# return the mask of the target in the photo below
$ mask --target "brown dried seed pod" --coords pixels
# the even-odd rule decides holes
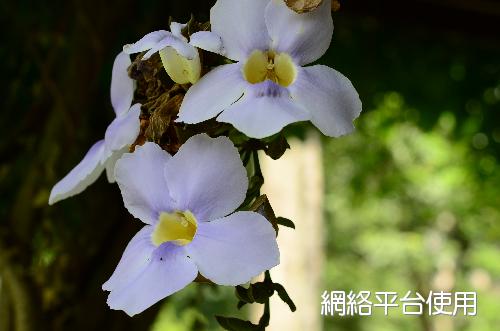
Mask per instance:
[[[304,13],[312,11],[319,7],[323,2],[325,0],[285,0],[285,2],[289,8],[293,10],[298,13]]]

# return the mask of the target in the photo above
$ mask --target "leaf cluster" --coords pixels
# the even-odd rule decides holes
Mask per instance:
[[[276,292],[281,300],[287,304],[292,312],[296,312],[296,307],[294,303],[283,286],[278,283],[274,283],[271,278],[269,271],[267,271],[265,275],[265,279],[261,282],[250,284],[248,288],[241,286],[236,286],[235,293],[239,301],[237,305],[238,309],[239,309],[248,304],[259,303],[264,305],[264,312],[260,319],[258,324],[254,324],[248,321],[232,317],[216,316],[217,321],[225,330],[234,331],[245,331],[249,330],[258,331],[264,330],[269,325],[270,317],[269,300]]]

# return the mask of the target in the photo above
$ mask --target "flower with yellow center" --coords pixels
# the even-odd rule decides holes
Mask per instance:
[[[263,82],[267,79],[283,87],[288,87],[293,83],[297,75],[297,70],[292,59],[288,54],[284,53],[275,54],[273,51],[264,52],[256,49],[249,57],[242,69],[244,78],[251,84],[255,84]]]
[[[176,211],[171,213],[165,212],[160,213],[159,219],[152,234],[152,242],[157,247],[164,243],[169,242],[182,246],[189,244],[193,239],[197,229],[197,223],[196,219],[192,213],[188,211]]]
[[[151,142],[137,148],[133,154],[126,154],[117,162],[115,172],[125,205],[131,214],[147,224],[129,243],[114,273],[102,288],[109,291],[108,304],[113,309],[123,310],[130,315],[139,313],[169,295],[183,288],[193,281],[199,273],[216,284],[233,286],[246,283],[253,277],[279,264],[279,253],[273,227],[263,216],[254,212],[234,212],[244,201],[248,185],[247,175],[237,150],[227,137],[213,139],[203,134],[190,138],[173,157]]]
[[[328,67],[320,65],[304,67],[320,58],[329,47],[333,32],[333,25],[330,10],[330,2],[326,1],[314,11],[299,14],[287,7],[284,0],[218,0],[211,10],[211,30],[222,38],[225,55],[236,63],[220,66],[209,72],[188,90],[180,109],[178,122],[197,123],[216,117],[218,121],[230,123],[248,136],[256,138],[263,138],[274,134],[290,123],[309,120],[327,136],[339,136],[351,132],[354,128],[352,122],[361,113],[361,102],[356,91],[348,79],[338,72]]]
[[[141,59],[145,60],[149,59],[154,53],[159,52],[164,68],[174,82],[181,84],[189,83],[194,84],[199,80],[201,72],[201,64],[199,54],[197,48],[202,49],[219,54],[223,53],[222,43],[220,37],[213,33],[208,31],[200,31],[189,36],[189,40],[182,34],[182,30],[186,27],[186,24],[181,24],[176,22],[172,22],[170,27],[171,31],[160,30],[152,32],[146,35],[134,44],[128,44],[123,47],[123,51],[128,54],[132,54],[147,51]]]

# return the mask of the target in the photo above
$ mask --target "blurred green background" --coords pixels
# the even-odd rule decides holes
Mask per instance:
[[[451,284],[453,290],[478,291],[479,300],[477,318],[453,318],[452,330],[497,330],[500,323],[500,168],[500,6],[494,1],[370,1],[370,3],[342,1],[341,10],[333,14],[336,29],[330,50],[320,62],[332,66],[351,79],[365,106],[355,134],[339,139],[324,139],[324,164],[326,179],[327,266],[324,277],[326,290],[418,290],[425,294],[435,285]],[[169,16],[185,22],[191,13],[206,21],[212,1],[51,1],[22,1],[0,3],[2,38],[0,61],[3,65],[0,156],[0,330],[192,330],[214,329],[213,313],[236,315],[233,290],[191,285],[161,305],[157,305],[131,320],[121,312],[110,311],[105,304],[106,295],[100,288],[114,268],[126,244],[140,226],[123,207],[118,187],[107,184],[104,176],[84,193],[49,208],[46,204],[51,187],[79,162],[92,143],[102,138],[106,127],[114,116],[108,96],[112,61],[123,44],[134,41],[149,31],[167,28]],[[429,317],[413,318],[393,313],[388,319],[382,316],[350,318],[325,318],[325,330],[433,330]]]

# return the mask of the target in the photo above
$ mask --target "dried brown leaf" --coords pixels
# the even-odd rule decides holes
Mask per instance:
[[[298,13],[304,13],[312,11],[319,7],[323,2],[325,0],[285,0],[285,2],[289,8],[293,10]]]

